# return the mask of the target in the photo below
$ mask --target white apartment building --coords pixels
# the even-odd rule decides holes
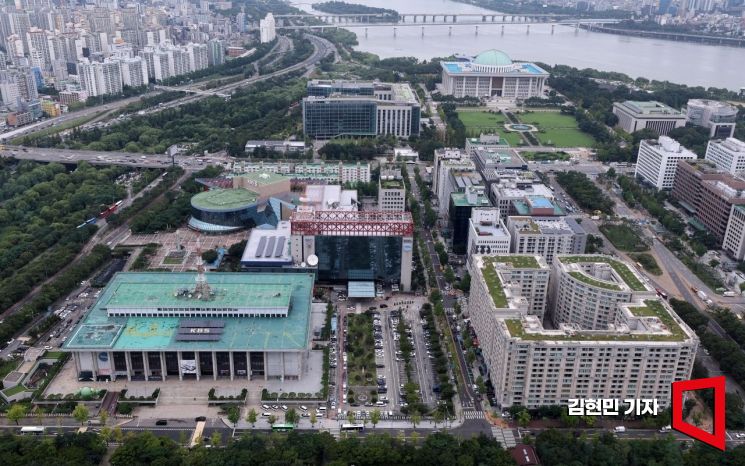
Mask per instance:
[[[469,269],[472,264],[472,258],[477,255],[491,255],[498,254],[507,255],[510,251],[510,235],[500,217],[499,209],[495,208],[473,208],[469,221],[468,244],[466,251],[468,259]]]
[[[665,189],[672,189],[674,179],[679,160],[694,160],[697,158],[696,154],[684,147],[676,141],[666,136],[661,136],[657,141],[653,140],[642,140],[639,146],[638,157],[635,172],[635,176],[652,185],[658,190]]]
[[[401,172],[397,170],[382,170],[379,179],[378,200],[378,210],[385,211],[402,212],[406,210],[406,191]]]
[[[119,61],[93,62],[86,61],[78,63],[78,74],[82,88],[87,92],[88,96],[94,96],[113,94],[120,94],[123,89],[122,71]]]
[[[661,409],[670,406],[672,382],[690,379],[698,343],[696,335],[663,301],[654,298],[641,302],[623,303],[615,307],[618,325],[605,332],[586,331],[568,323],[555,330],[545,329],[538,317],[530,315],[512,319],[497,319],[490,333],[476,330],[482,350],[489,365],[489,374],[495,389],[496,402],[504,409],[514,405],[520,405],[530,408],[551,405],[567,405],[569,399],[618,399],[622,404],[624,399],[657,399]]]
[[[264,19],[260,20],[260,39],[261,43],[265,43],[273,41],[276,37],[276,26],[275,19],[272,13],[268,13]]]
[[[209,52],[207,44],[202,44],[190,43],[186,45],[189,61],[189,67],[190,71],[195,71],[204,69],[209,66]]]
[[[532,257],[512,255],[504,257],[475,256],[468,311],[493,384],[497,403],[504,409],[514,405],[522,405],[531,408],[550,405],[567,405],[569,399],[606,398],[623,400],[630,398],[656,398],[663,408],[669,404],[671,382],[689,379],[699,342],[695,333],[662,301],[651,292],[636,291],[641,287],[630,277],[638,277],[628,265],[604,256],[562,256],[570,270],[566,271],[554,264],[549,279],[543,258],[535,257],[538,267],[528,259]],[[601,294],[611,286],[629,289],[622,300],[606,300],[606,324],[596,327],[586,327],[578,320],[561,320],[551,329],[544,328],[541,314],[526,312],[511,301],[518,295],[546,296],[545,284],[548,280],[549,312],[557,294],[562,296],[592,294],[599,290]],[[566,282],[557,273],[564,275],[571,273],[585,278],[578,282]],[[592,264],[606,264],[613,272],[591,270]],[[580,306],[593,308],[589,298]],[[594,290],[583,289],[582,285],[590,285]],[[569,317],[582,320],[581,314]]]
[[[548,264],[552,264],[556,255],[563,254],[583,254],[586,247],[587,233],[573,217],[547,217],[509,216],[507,220],[507,226],[511,239],[510,249],[512,253],[538,255],[544,258]]]
[[[739,140],[735,138],[729,137],[727,139],[721,140],[711,140],[708,144],[705,159],[713,162],[718,169],[725,171],[733,175],[740,175],[745,174],[745,142]]]
[[[686,120],[686,116],[681,112],[666,105],[659,102],[651,101],[626,101],[613,103],[613,112],[619,119],[617,126],[630,133],[646,128],[652,129],[662,136],[667,135],[672,129],[685,126]]]
[[[745,259],[745,206],[739,205],[732,205],[730,214],[723,242],[722,249],[726,252],[733,258],[739,261]]]
[[[558,328],[563,323],[572,323],[588,330],[606,330],[614,323],[616,303],[656,298],[656,291],[647,285],[639,273],[630,265],[608,256],[600,255],[559,255],[554,258],[552,269],[552,279],[549,291],[549,306],[554,325]]]
[[[122,79],[123,85],[133,87],[146,86],[149,82],[147,70],[147,66],[144,59],[141,57],[136,57],[132,58],[118,59],[121,67]]]

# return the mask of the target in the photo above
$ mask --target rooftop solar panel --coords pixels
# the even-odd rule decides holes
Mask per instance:
[[[223,335],[220,334],[178,334],[175,341],[219,341]]]
[[[273,253],[276,239],[276,237],[271,236],[268,240],[264,257],[271,257]]]
[[[286,239],[285,237],[279,237],[277,241],[277,245],[275,251],[274,257],[281,257],[283,253],[284,250],[284,246]]]
[[[267,238],[264,236],[262,236],[259,241],[259,243],[256,250],[255,257],[261,257],[263,254]]]

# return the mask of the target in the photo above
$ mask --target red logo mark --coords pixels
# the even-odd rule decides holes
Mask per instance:
[[[672,383],[672,428],[693,438],[721,450],[725,450],[725,376],[677,382]],[[714,388],[714,429],[712,434],[690,424],[683,421],[683,392],[705,389]]]

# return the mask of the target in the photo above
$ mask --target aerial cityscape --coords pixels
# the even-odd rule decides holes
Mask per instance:
[[[402,4],[383,0],[170,0],[61,2],[54,0],[15,0],[0,7],[0,457],[3,465],[297,464],[402,465],[731,465],[745,462],[745,2],[741,0],[549,0],[411,0]]]

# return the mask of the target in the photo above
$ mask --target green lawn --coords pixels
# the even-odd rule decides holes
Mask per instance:
[[[468,137],[476,137],[483,133],[491,133],[496,132],[507,141],[510,146],[518,146],[523,141],[518,132],[506,132],[503,127],[508,121],[506,117],[500,113],[490,113],[486,111],[474,108],[459,108],[457,113],[459,118],[463,123],[466,128],[466,133]]]
[[[660,268],[658,264],[653,256],[647,253],[636,253],[634,254],[628,254],[631,258],[641,264],[644,269],[650,273],[658,276],[662,274],[662,270]]]
[[[539,132],[533,133],[543,145],[552,145],[558,147],[587,147],[592,146],[595,141],[591,136],[579,130],[577,122],[573,116],[569,115],[565,115],[558,112],[529,112],[516,115],[523,123],[536,125],[539,129]]]
[[[640,235],[633,229],[627,225],[623,224],[604,224],[599,227],[600,231],[604,234],[613,245],[620,250],[630,252],[636,252],[647,251],[649,248],[647,244],[642,240]]]
[[[521,152],[522,159],[538,162],[545,161],[562,160],[562,161],[570,159],[570,155],[563,151],[561,152]]]

